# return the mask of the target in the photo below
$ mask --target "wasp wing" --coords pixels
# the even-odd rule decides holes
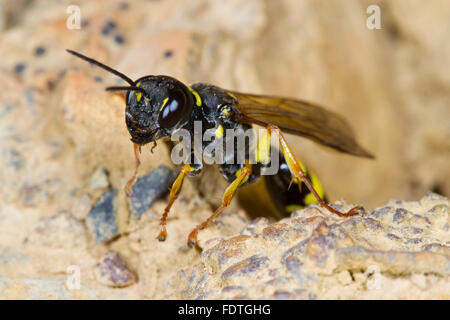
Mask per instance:
[[[320,106],[303,101],[279,97],[247,94],[232,91],[230,92],[238,101],[237,108],[239,112],[238,117],[241,121],[253,123],[264,126],[270,124],[277,126],[283,131],[308,138],[339,151],[362,157],[373,158],[371,154],[358,144],[355,138],[353,131],[349,125],[342,117],[335,113],[327,110]]]

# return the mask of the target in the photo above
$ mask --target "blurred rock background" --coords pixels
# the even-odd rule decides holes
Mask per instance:
[[[124,104],[122,95],[106,93],[103,87],[120,83],[119,79],[70,56],[63,49],[70,48],[95,58],[135,78],[149,74],[168,74],[188,83],[203,81],[238,91],[289,96],[317,102],[344,116],[353,127],[361,144],[378,156],[374,161],[339,154],[299,137],[288,136],[297,156],[320,177],[332,201],[342,198],[370,209],[394,199],[417,200],[430,190],[445,196],[450,195],[450,107],[450,40],[450,3],[444,0],[354,1],[243,0],[213,1],[200,0],[110,1],[78,1],[80,29],[67,28],[77,12],[70,1],[35,1],[19,0],[0,2],[0,181],[0,286],[4,297],[26,297],[25,290],[32,296],[31,286],[39,288],[37,297],[80,297],[164,297],[165,279],[172,279],[173,272],[165,271],[169,265],[181,265],[188,259],[196,261],[196,251],[184,251],[187,231],[212,212],[207,202],[219,200],[225,184],[218,183],[218,172],[208,170],[203,178],[186,181],[179,203],[175,205],[169,225],[169,237],[166,243],[153,242],[157,232],[157,219],[164,206],[164,198],[148,210],[139,223],[130,220],[127,200],[122,190],[134,167],[132,148],[124,121]],[[77,296],[69,295],[51,275],[65,274],[67,265],[76,264],[92,270],[112,249],[120,253],[137,275],[138,287],[131,286],[121,293],[93,284]],[[83,221],[101,197],[112,188],[117,190],[111,201],[117,225],[106,245],[96,243]],[[169,150],[161,143],[153,155],[144,147],[140,174],[144,175],[162,164],[170,165]],[[376,3],[381,9],[381,30],[368,30],[366,7]],[[136,236],[141,227],[152,230],[143,243]],[[235,225],[218,235],[225,236],[240,229]],[[96,283],[94,274],[88,273],[84,283]],[[149,252],[156,247],[160,252],[149,260]],[[240,210],[238,216],[245,222],[246,215]]]

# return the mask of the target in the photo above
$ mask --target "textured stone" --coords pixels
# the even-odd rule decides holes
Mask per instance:
[[[118,253],[110,251],[103,256],[97,266],[96,273],[97,280],[101,283],[108,286],[115,287],[125,287],[135,283],[136,279],[135,275],[132,273],[126,264],[122,259]]]
[[[163,165],[161,165],[150,173],[144,176],[138,178],[132,188],[133,193],[130,200],[130,211],[134,218],[139,218],[154,202],[156,200],[169,191],[169,188],[177,176],[176,172]]]
[[[98,201],[86,218],[86,222],[88,229],[92,235],[95,239],[97,243],[102,243],[108,241],[112,239],[118,235],[118,228],[116,218],[117,211],[116,206],[114,202],[116,197],[117,192],[115,189],[111,189],[103,194]]]
[[[442,0],[377,1],[381,8],[382,30],[366,29],[366,1],[325,0],[140,1],[111,3],[80,0],[81,30],[67,29],[67,2],[3,1],[0,10],[1,53],[0,103],[0,299],[175,299],[179,298],[362,299],[449,299],[448,259],[450,255],[448,200],[436,194],[423,195],[429,190],[450,195],[449,137],[450,45],[448,38],[450,3]],[[265,215],[266,207],[255,208],[267,195],[257,193],[246,200],[240,197],[248,187],[240,189],[230,208],[198,235],[201,252],[186,249],[186,238],[192,228],[206,219],[219,204],[227,183],[213,166],[205,166],[201,176],[187,180],[168,217],[166,242],[157,242],[158,220],[167,202],[155,200],[137,220],[122,189],[134,172],[134,153],[125,124],[124,94],[105,92],[105,86],[124,84],[115,76],[66,54],[65,48],[77,50],[110,65],[134,79],[149,74],[168,74],[186,83],[207,82],[238,91],[294,97],[318,103],[342,115],[351,124],[360,142],[378,157],[372,161],[331,152],[304,138],[286,135],[294,153],[319,176],[331,201],[343,197],[350,203],[365,205],[366,214],[341,220],[316,207],[296,212],[278,223],[262,218],[249,221],[249,216]],[[138,281],[129,287],[115,288],[99,284],[94,271],[107,250],[119,253]],[[149,146],[143,146],[139,176],[145,175],[161,165],[171,166],[170,150],[161,142],[151,155]],[[113,213],[82,222],[105,189],[116,190]],[[92,190],[89,179],[99,167],[108,173],[108,188]],[[66,286],[73,266],[81,271],[81,287],[73,291]],[[99,244],[95,240],[100,224],[108,231]],[[248,265],[256,265],[251,276],[238,272]],[[333,204],[349,209],[345,201]],[[421,199],[407,202],[387,199]],[[227,269],[233,276],[222,279]]]
[[[86,193],[80,197],[80,198],[73,209],[72,213],[75,218],[79,220],[81,220],[85,219],[91,210],[92,208],[92,200],[90,195]]]
[[[425,297],[427,292],[437,298],[450,298],[450,255],[448,251],[450,240],[447,224],[449,220],[449,199],[430,193],[418,202],[392,201],[388,205],[368,211],[362,215],[343,219],[312,207],[293,213],[291,217],[254,232],[249,236],[236,236],[215,240],[216,244],[205,242],[201,262],[183,271],[192,280],[184,297],[190,298],[207,296],[208,299],[222,298],[283,299],[349,298]],[[300,223],[306,232],[296,232]],[[436,287],[430,288],[427,283],[434,283]],[[342,209],[349,209],[347,205],[342,205]],[[247,233],[248,227],[240,231]],[[397,286],[405,288],[397,291]]]
[[[108,176],[104,168],[100,167],[98,167],[94,172],[91,177],[90,180],[90,188],[94,190],[97,189],[103,189],[108,187],[109,185]]]

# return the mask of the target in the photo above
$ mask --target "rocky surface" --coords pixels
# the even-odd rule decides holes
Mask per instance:
[[[89,245],[84,225],[65,214],[42,219],[29,235],[21,249],[3,249],[0,255],[0,298],[87,298],[214,299],[450,299],[450,262],[449,203],[447,198],[430,193],[418,202],[391,201],[386,205],[347,219],[340,219],[316,207],[310,207],[293,213],[290,217],[273,224],[263,217],[249,222],[243,212],[225,213],[209,228],[199,234],[200,250],[188,249],[186,245],[187,230],[184,226],[194,227],[191,216],[194,210],[197,214],[202,206],[185,203],[176,221],[168,222],[169,238],[162,244],[155,239],[158,229],[158,213],[164,208],[164,202],[158,202],[139,222],[132,220],[126,235],[105,247]],[[68,283],[73,280],[70,271],[74,266],[81,271],[80,287],[74,290]],[[211,213],[205,206],[196,221]],[[341,202],[335,206],[345,209],[351,207]],[[109,287],[122,289],[111,292]]]
[[[422,198],[429,189],[448,196],[450,191],[449,140],[450,44],[448,40],[450,5],[444,1],[378,1],[382,11],[382,30],[368,30],[365,25],[368,1],[261,1],[257,0],[205,1],[162,0],[158,1],[79,1],[81,16],[80,29],[67,29],[68,1],[9,1],[0,4],[0,233],[0,298],[126,299],[135,298],[274,298],[278,299],[365,298],[449,298],[449,232],[448,199],[432,193]],[[135,198],[126,198],[123,188],[134,171],[134,155],[125,125],[123,95],[104,92],[104,86],[120,84],[120,80],[65,53],[64,48],[75,49],[117,68],[134,79],[147,74],[168,74],[188,83],[201,80],[235,90],[291,96],[318,102],[343,115],[353,125],[361,143],[378,156],[372,162],[326,151],[305,139],[288,137],[299,157],[319,175],[331,200],[343,197],[350,203],[365,204],[366,214],[342,220],[312,207],[276,223],[263,219],[251,220],[236,201],[210,228],[199,233],[201,251],[186,249],[186,238],[191,229],[210,215],[226,186],[214,168],[207,168],[201,177],[186,180],[181,194],[168,218],[168,241],[157,242],[158,221],[167,201],[165,195],[174,175],[168,148],[162,143],[150,154],[150,147],[144,147]],[[392,201],[388,199],[421,199],[417,201]]]
[[[184,296],[188,298],[275,299],[398,299],[425,298],[450,299],[450,261],[449,206],[448,199],[431,193],[417,202],[392,201],[385,206],[345,219],[338,219],[315,208],[310,208],[295,212],[289,218],[270,225],[266,219],[253,220],[237,235],[225,238],[214,238],[204,241],[199,263],[179,273],[181,282],[186,281]]]
[[[116,252],[108,251],[97,265],[96,273],[97,279],[99,282],[107,286],[114,287],[126,287],[136,282],[136,276],[131,272],[126,264]]]
[[[153,203],[167,192],[172,184],[176,180],[177,172],[174,170],[170,170],[168,167],[161,165],[147,175],[138,178],[132,188],[132,194],[129,201],[130,205],[129,207],[130,213],[134,218],[140,218],[145,211],[150,208]]]

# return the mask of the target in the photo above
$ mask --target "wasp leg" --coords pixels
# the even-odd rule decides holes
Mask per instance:
[[[134,174],[130,180],[127,183],[125,187],[125,191],[127,195],[127,196],[131,196],[133,192],[132,191],[132,187],[134,184],[137,178],[138,170],[141,163],[140,160],[140,156],[141,148],[139,145],[135,144],[133,144],[134,148],[135,162],[135,170]]]
[[[244,166],[238,173],[237,178],[229,185],[224,194],[221,205],[209,218],[192,230],[188,237],[188,247],[192,248],[197,242],[197,235],[199,231],[207,227],[207,225],[219,215],[223,210],[229,206],[238,187],[246,182],[251,172],[250,166]]]
[[[314,196],[321,207],[325,208],[329,211],[341,217],[348,217],[360,213],[363,207],[355,207],[351,209],[345,213],[340,212],[336,210],[330,206],[319,196],[309,180],[301,166],[294,156],[279,128],[273,125],[269,125],[265,128],[271,133],[275,133],[279,138],[280,143],[282,152],[287,163],[291,173],[295,178],[300,179],[304,182],[307,187]]]
[[[195,169],[189,164],[184,164],[182,167],[180,172],[173,184],[170,192],[169,201],[168,205],[166,207],[160,220],[160,225],[161,229],[159,234],[157,238],[160,241],[165,241],[167,236],[166,223],[167,217],[170,210],[173,204],[178,197],[184,179],[186,175]]]

